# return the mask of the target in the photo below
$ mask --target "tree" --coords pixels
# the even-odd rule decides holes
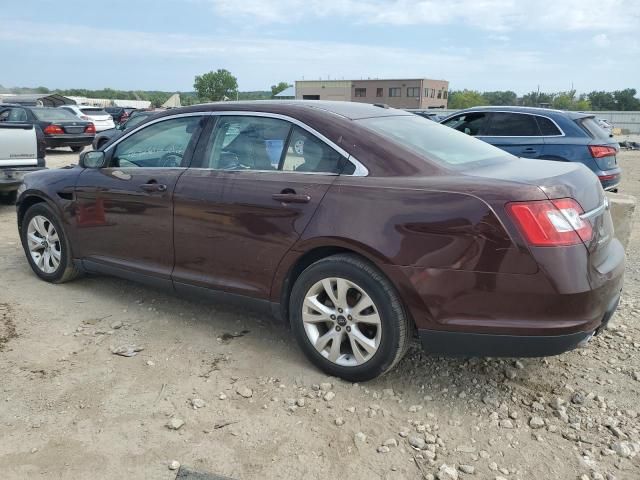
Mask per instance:
[[[293,86],[285,82],[280,82],[276,85],[272,85],[271,88],[272,95],[270,96],[274,97],[278,94],[290,87]]]
[[[631,111],[640,110],[640,99],[635,98],[636,90],[632,88],[628,88],[628,89],[616,91],[613,92],[613,97],[615,100],[616,106],[616,110],[625,111]]]
[[[486,104],[496,106],[513,105],[517,105],[517,94],[512,91],[495,91],[491,92],[485,92],[481,95],[485,98]]]
[[[527,94],[523,96],[522,101],[522,105],[527,106],[538,107],[544,104],[553,104],[553,101],[556,94],[553,93],[552,94],[534,91]]]
[[[227,69],[219,69],[215,72],[211,71],[202,75],[196,76],[194,82],[194,87],[200,100],[205,101],[221,101],[227,98],[231,98],[235,99],[237,94],[238,89],[237,78],[231,74]]]
[[[462,109],[486,104],[486,100],[480,92],[473,90],[465,90],[459,91],[450,91],[448,99],[448,108],[453,109]]]
[[[571,110],[575,102],[575,97],[576,91],[573,90],[569,91],[555,93],[552,104],[553,108],[564,110]]]
[[[601,91],[593,91],[586,95],[594,110],[616,110],[616,102],[614,97],[611,92]]]

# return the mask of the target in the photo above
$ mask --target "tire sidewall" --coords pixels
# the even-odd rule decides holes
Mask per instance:
[[[353,381],[362,381],[371,379],[380,375],[389,369],[395,359],[397,346],[400,340],[400,332],[398,328],[392,303],[397,302],[397,298],[391,298],[387,289],[367,272],[348,262],[328,259],[312,265],[305,270],[298,278],[292,290],[290,301],[290,321],[293,332],[298,342],[305,353],[315,365],[329,374]],[[305,296],[311,287],[319,281],[328,277],[340,277],[356,283],[359,287],[363,288],[372,299],[380,315],[382,328],[380,344],[378,350],[371,359],[364,364],[352,367],[341,366],[331,362],[320,354],[315,348],[307,336],[302,318],[302,308]]]
[[[32,269],[37,276],[46,281],[55,283],[63,277],[69,263],[69,256],[70,252],[65,232],[57,216],[49,206],[43,203],[38,203],[29,208],[25,214],[21,226],[20,236],[24,251],[28,261]],[[61,250],[61,258],[57,270],[53,273],[46,273],[40,270],[33,260],[30,253],[27,240],[28,227],[31,220],[38,215],[43,216],[53,224],[60,240]]]

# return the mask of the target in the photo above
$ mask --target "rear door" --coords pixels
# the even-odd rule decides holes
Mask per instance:
[[[181,177],[176,190],[175,240],[176,244],[176,264],[173,276],[177,290],[188,284],[265,299],[269,297],[273,277],[280,260],[301,235],[339,171],[345,166],[346,158],[305,127],[277,117],[234,114],[219,116],[199,168],[190,169]]]
[[[107,167],[99,169],[85,169],[79,176],[75,190],[76,210],[75,221],[76,255],[85,261],[89,269],[118,268],[160,278],[169,284],[173,263],[173,194],[177,181],[187,168],[205,116],[184,114],[178,116],[160,119],[136,131],[106,149]]]
[[[484,132],[477,137],[516,156],[526,158],[541,158],[544,147],[543,137],[536,121],[535,116],[523,113],[505,112],[490,112],[488,115],[488,123]]]

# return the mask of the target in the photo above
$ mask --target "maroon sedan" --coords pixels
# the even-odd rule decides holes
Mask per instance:
[[[390,370],[402,357],[415,333],[429,353],[504,356],[556,355],[584,343],[608,323],[620,299],[625,252],[614,236],[607,200],[596,176],[581,164],[518,159],[484,142],[404,111],[357,103],[276,101],[198,105],[157,114],[103,149],[82,154],[79,166],[27,175],[17,202],[19,228],[26,256],[34,272],[45,281],[62,283],[84,273],[107,274],[166,288],[180,295],[197,293],[264,307],[289,324],[306,355],[324,371],[353,381],[366,380]]]

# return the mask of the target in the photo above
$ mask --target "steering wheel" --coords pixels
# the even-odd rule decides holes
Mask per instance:
[[[180,167],[182,163],[183,156],[183,152],[168,152],[161,157],[159,161],[159,166],[168,168],[175,167]]]

